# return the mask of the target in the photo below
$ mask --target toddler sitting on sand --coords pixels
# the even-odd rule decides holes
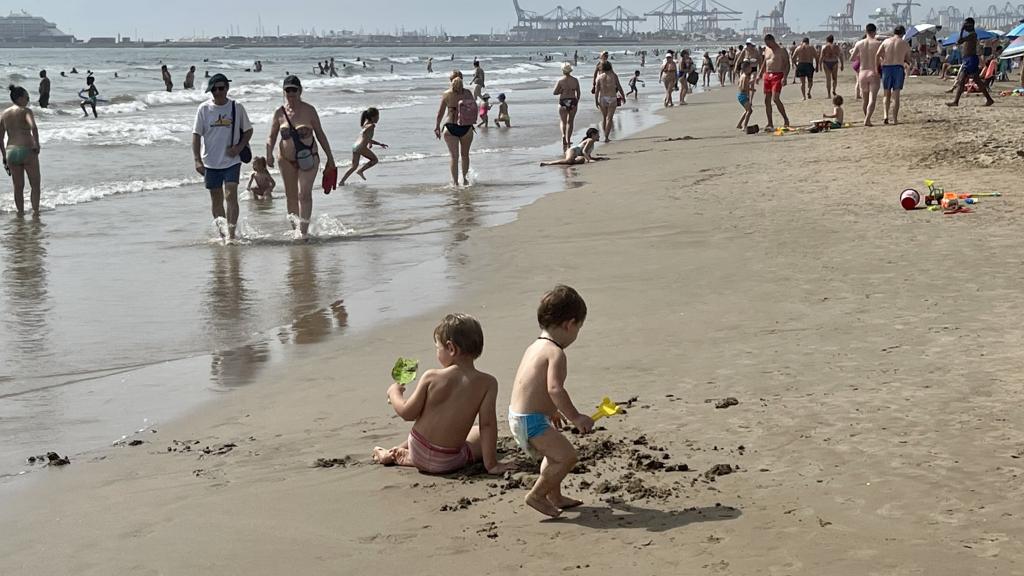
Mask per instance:
[[[539,478],[525,498],[526,504],[546,515],[553,517],[560,515],[563,509],[579,506],[583,502],[563,496],[561,492],[561,483],[577,462],[577,453],[572,445],[558,429],[567,420],[577,427],[581,433],[590,433],[594,424],[593,420],[576,409],[564,386],[567,373],[565,349],[575,341],[584,323],[587,312],[586,304],[578,293],[570,287],[559,285],[544,295],[537,313],[541,331],[540,337],[526,349],[515,378],[509,409],[509,424],[516,442],[527,454],[536,459],[538,455],[543,457]]]
[[[435,329],[434,336],[437,358],[442,368],[425,371],[410,397],[405,399],[403,386],[393,382],[386,393],[396,413],[405,420],[415,422],[406,442],[389,450],[379,447],[373,449],[373,460],[381,464],[417,467],[422,472],[436,474],[450,473],[482,459],[489,474],[501,474],[511,467],[497,460],[496,443],[497,439],[496,398],[498,385],[495,377],[475,369],[474,362],[483,352],[483,330],[476,319],[466,314],[448,314]],[[479,415],[479,426],[472,425]]]

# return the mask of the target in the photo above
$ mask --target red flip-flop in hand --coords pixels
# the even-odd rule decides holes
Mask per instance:
[[[336,167],[325,168],[323,172],[322,183],[322,187],[325,194],[330,194],[331,191],[337,189],[338,173]]]

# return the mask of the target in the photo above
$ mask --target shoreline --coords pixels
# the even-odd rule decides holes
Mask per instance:
[[[728,88],[666,113],[670,121],[603,149],[613,160],[567,172],[586,183],[522,207],[515,223],[475,231],[475,240],[452,248],[466,264],[457,308],[481,319],[487,340],[480,367],[499,376],[499,436],[508,436],[502,409],[519,354],[536,333],[532,312],[541,293],[558,281],[572,285],[587,299],[591,317],[570,353],[569,392],[580,407],[606,396],[640,398],[625,417],[608,421],[603,439],[657,443],[695,473],[633,473],[671,496],[623,494],[615,504],[574,475],[570,493],[584,492],[588,506],[562,520],[543,522],[522,504],[522,490],[490,488],[495,479],[432,477],[367,464],[370,446],[401,440],[409,426],[390,415],[382,399],[390,364],[398,354],[429,359],[432,312],[372,331],[360,340],[311,346],[296,365],[268,370],[264,386],[253,386],[153,433],[140,445],[54,471],[0,513],[13,535],[0,544],[0,564],[32,574],[115,574],[148,571],[271,574],[294,568],[315,572],[372,570],[380,574],[405,574],[416,561],[429,573],[473,574],[557,569],[590,573],[857,573],[916,570],[936,574],[1014,571],[1024,554],[1012,535],[1023,509],[1013,452],[1024,440],[1011,374],[1021,361],[1016,250],[1022,199],[1008,194],[964,215],[904,211],[896,204],[899,190],[931,177],[956,190],[982,177],[990,188],[1010,192],[1016,179],[954,158],[931,171],[917,155],[934,152],[905,146],[904,127],[843,130],[824,135],[730,136],[738,109]],[[956,114],[939,109],[933,82],[914,82],[904,103],[907,123],[932,136],[962,133],[961,152],[973,142],[961,124],[997,120],[969,99]],[[820,115],[824,100],[787,103],[793,119]],[[319,457],[348,457],[356,461],[338,470],[312,469]],[[215,449],[199,456],[164,450],[187,440]],[[725,463],[738,465],[736,472],[712,482],[700,472]],[[629,554],[594,556],[610,537]],[[735,396],[741,404],[721,411],[705,400]],[[615,462],[593,464],[608,479],[622,476]],[[461,497],[471,499],[465,508],[438,512]],[[835,160],[857,154],[872,168]],[[1005,98],[1003,117],[1022,107]],[[58,513],[41,515],[39,501]],[[942,238],[918,250],[922,238]]]
[[[141,435],[138,431],[183,418],[208,402],[217,402],[223,393],[258,382],[267,366],[291,362],[302,355],[299,349],[312,344],[359,337],[375,323],[393,324],[455,299],[445,286],[458,284],[456,276],[443,277],[429,268],[445,269],[447,257],[442,252],[409,268],[398,268],[393,276],[380,280],[394,287],[395,302],[383,296],[379,287],[365,287],[362,291],[341,293],[330,307],[313,310],[287,324],[261,327],[258,332],[232,347],[197,351],[178,357],[160,359],[136,365],[107,367],[75,375],[70,382],[48,384],[55,376],[38,376],[37,383],[0,396],[0,401],[14,402],[37,395],[43,390],[67,387],[59,402],[81,411],[75,417],[95,422],[92,426],[75,428],[75,434],[61,433],[61,441],[38,442],[33,436],[47,436],[23,427],[14,431],[6,456],[22,455],[0,467],[0,493],[7,484],[29,482],[41,469],[26,463],[26,457],[55,450],[74,459],[89,458]],[[486,217],[476,219],[476,224],[464,229],[428,233],[435,234],[463,233],[460,243],[480,230],[515,221],[523,207],[575,185],[553,174],[528,186],[517,185],[501,209],[490,208]],[[240,251],[293,249],[292,244],[260,241],[246,246],[232,247],[211,246],[210,259],[220,250],[237,255]],[[630,121],[630,125],[642,127],[663,122],[653,111],[653,103],[642,100],[636,108],[642,119]],[[434,287],[427,298],[404,298],[402,294],[413,294],[400,286],[429,285]],[[320,334],[321,323],[303,321],[322,314],[332,326]],[[558,147],[555,140],[537,148],[542,156]],[[356,240],[338,240],[375,242],[373,235]],[[19,414],[12,404],[11,419]],[[484,182],[483,187],[502,183],[498,182]],[[463,189],[472,195],[474,186]],[[314,251],[325,247],[313,244]],[[25,442],[34,442],[33,446],[26,448]],[[444,253],[451,248],[439,247]],[[121,417],[111,420],[112,413]]]

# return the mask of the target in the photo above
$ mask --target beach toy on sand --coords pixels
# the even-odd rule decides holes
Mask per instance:
[[[337,189],[338,176],[336,167],[332,167],[324,170],[322,180],[322,187],[325,194],[330,194],[331,190]]]
[[[408,385],[416,379],[418,368],[418,361],[414,359],[400,357],[396,362],[391,372],[392,380],[402,386]]]
[[[596,421],[602,418],[618,414],[621,410],[620,407],[613,402],[608,397],[604,397],[601,404],[597,407],[598,411],[590,417],[595,421]]]
[[[946,193],[940,202],[941,207],[947,210],[953,210],[957,209],[960,205],[959,199],[955,193]]]
[[[905,189],[900,196],[900,203],[905,210],[912,210],[916,208],[920,202],[921,198],[920,194],[915,189]]]

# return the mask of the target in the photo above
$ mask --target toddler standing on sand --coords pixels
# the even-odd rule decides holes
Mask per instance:
[[[497,438],[496,399],[498,384],[494,377],[476,369],[474,363],[483,351],[483,332],[478,320],[466,314],[448,314],[434,330],[436,357],[442,368],[425,371],[409,399],[404,397],[405,387],[395,382],[388,389],[387,396],[396,413],[405,420],[415,422],[406,442],[389,450],[379,447],[373,448],[373,460],[379,464],[415,467],[424,473],[441,474],[453,472],[482,459],[488,473],[500,474],[511,468],[497,460],[496,444]],[[479,425],[473,426],[478,417]]]
[[[578,412],[564,386],[567,375],[567,362],[564,350],[576,340],[587,315],[586,303],[572,287],[559,285],[544,295],[537,312],[541,333],[538,339],[526,349],[514,381],[508,417],[511,430],[517,444],[532,458],[543,457],[538,480],[525,498],[525,503],[547,516],[556,517],[565,509],[579,506],[583,502],[561,495],[561,483],[577,462],[575,447],[558,430],[565,421],[569,421],[585,434],[592,430],[594,423],[590,417]]]
[[[746,130],[748,124],[753,112],[752,105],[754,92],[756,91],[750,61],[744,61],[741,66],[741,75],[739,79],[738,87],[737,100],[744,110],[743,114],[737,125],[738,129]]]

